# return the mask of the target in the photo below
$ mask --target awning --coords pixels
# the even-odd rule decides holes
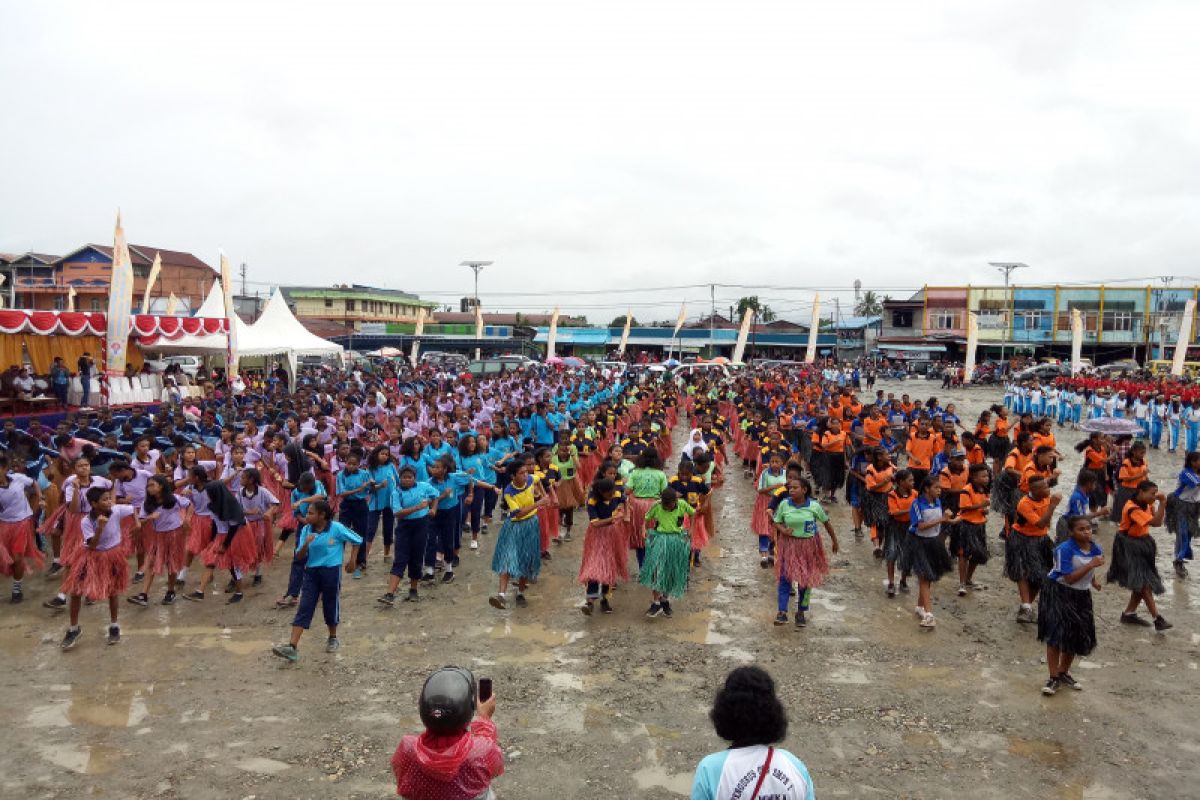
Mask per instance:
[[[556,334],[556,339],[559,344],[586,345],[607,345],[610,340],[610,330],[599,328],[559,327]],[[548,339],[549,328],[537,327],[534,341],[538,343],[546,343]]]
[[[945,345],[902,344],[898,343],[878,343],[877,346],[880,350],[905,351],[939,353],[945,353]]]

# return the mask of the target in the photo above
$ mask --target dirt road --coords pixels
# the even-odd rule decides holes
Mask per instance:
[[[7,733],[0,761],[0,794],[28,798],[381,798],[395,795],[388,762],[400,735],[419,728],[415,699],[425,674],[441,664],[462,664],[495,680],[507,774],[495,785],[502,798],[675,798],[687,795],[697,759],[721,746],[706,718],[712,693],[732,665],[757,661],[775,674],[792,719],[786,746],[807,762],[820,797],[1184,798],[1196,795],[1200,606],[1194,583],[1172,578],[1166,531],[1156,532],[1167,593],[1159,601],[1175,628],[1164,636],[1116,623],[1125,598],[1115,586],[1097,595],[1099,648],[1075,670],[1086,690],[1042,698],[1043,651],[1030,627],[1015,623],[1016,589],[1001,577],[1001,551],[978,575],[990,588],[960,599],[948,579],[935,586],[936,631],[918,630],[911,595],[888,600],[868,543],[854,543],[844,502],[831,510],[844,547],[828,583],[814,592],[809,628],[775,627],[773,574],[759,569],[747,523],[754,494],[734,469],[718,506],[719,532],[694,585],[671,619],[646,620],[647,592],[632,585],[619,589],[612,616],[583,617],[576,577],[582,537],[556,550],[525,610],[496,611],[486,604],[495,584],[488,568],[493,536],[465,559],[457,583],[427,591],[423,603],[379,611],[374,601],[387,577],[378,558],[365,579],[344,584],[340,653],[326,656],[319,626],[304,639],[300,665],[288,665],[269,655],[270,644],[285,637],[291,614],[269,608],[286,581],[286,563],[276,563],[263,586],[231,609],[215,596],[204,605],[122,607],[124,642],[105,647],[102,605],[83,610],[84,642],[65,655],[57,646],[67,621],[39,607],[55,586],[39,578],[26,580],[27,603],[0,610],[0,721]],[[912,381],[883,388],[955,401],[966,421],[998,396],[992,389],[939,393],[931,382]],[[1173,489],[1178,457],[1154,451],[1153,475]],[[1079,434],[1059,431],[1064,453]],[[1105,523],[1099,541],[1110,545],[1113,527]],[[1063,475],[1079,468],[1072,450]]]

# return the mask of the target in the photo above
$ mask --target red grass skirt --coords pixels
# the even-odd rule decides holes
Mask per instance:
[[[560,511],[557,502],[552,500],[551,504],[538,507],[537,516],[539,524],[540,544],[542,553],[548,551],[551,538],[557,538],[559,534],[559,515]]]
[[[646,547],[645,515],[657,502],[657,498],[646,498],[630,497],[627,502],[629,507],[631,519],[628,528],[629,536],[628,546],[631,550]]]
[[[60,526],[65,517],[67,510],[67,504],[63,501],[53,513],[47,516],[37,528],[37,532],[43,535],[49,535],[55,532]]]
[[[581,456],[579,464],[578,473],[583,489],[582,497],[586,498],[586,487],[590,486],[594,480],[600,461],[598,452],[594,452],[585,456]]]
[[[670,430],[677,426],[678,420],[678,415],[676,407],[671,406],[666,409],[666,419],[667,429]]]
[[[85,548],[83,541],[81,524],[85,514],[67,510],[64,515],[63,532],[60,553],[60,563],[65,566],[70,565]]]
[[[612,586],[629,580],[628,567],[628,535],[627,525],[623,523],[599,527],[589,527],[585,535],[582,558],[578,579],[579,584],[595,581]]]
[[[691,519],[691,545],[693,550],[701,550],[708,546],[710,540],[710,536],[707,525],[707,513],[694,515]]]
[[[40,569],[44,563],[43,554],[36,548],[33,520],[32,516],[18,522],[0,522],[0,574],[13,575],[13,567],[18,560],[24,559]]]
[[[93,601],[99,601],[125,592],[129,585],[129,570],[124,546],[119,545],[107,550],[91,550],[84,547],[67,570],[67,575],[60,590],[66,595],[81,595]]]
[[[748,438],[743,438],[743,443],[741,448],[738,452],[742,459],[753,463],[757,462],[761,455],[761,448],[752,440]]]
[[[246,533],[252,533],[257,550],[257,556],[256,563],[263,565],[268,565],[272,562],[274,555],[274,542],[271,535],[271,526],[266,519],[245,522]]]
[[[153,534],[153,522],[147,521],[139,525],[135,517],[131,515],[121,519],[122,546],[127,555],[138,554],[145,554],[145,532],[147,528]]]
[[[151,574],[177,574],[185,565],[188,528],[182,527],[168,531],[157,531],[152,529],[149,533],[143,532],[146,558],[144,570]]]
[[[806,588],[813,588],[821,585],[825,577],[830,571],[823,543],[819,535],[806,538],[800,538],[789,536],[779,536],[776,541],[776,575]]]
[[[224,554],[218,551],[229,535],[214,535],[213,539],[202,555],[206,566],[222,570],[240,569],[244,571],[254,566],[259,560],[258,543],[255,533],[245,525],[234,536],[232,544]]]
[[[751,529],[753,533],[760,536],[765,535],[774,537],[773,519],[769,507],[771,495],[757,494],[752,514]]]
[[[212,518],[206,515],[192,513],[187,525],[186,553],[194,555],[204,552],[212,542],[214,531],[214,526]]]
[[[656,443],[656,449],[661,460],[665,463],[669,462],[671,457],[672,451],[671,443],[669,439],[660,436]]]

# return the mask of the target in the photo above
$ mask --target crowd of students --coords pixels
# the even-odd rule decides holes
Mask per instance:
[[[135,605],[213,602],[212,582],[225,582],[225,603],[241,603],[279,554],[288,557],[289,582],[275,604],[295,610],[291,636],[272,651],[293,661],[320,604],[327,631],[326,650],[337,651],[342,573],[361,579],[372,574],[380,551],[389,571],[378,605],[421,601],[423,587],[454,582],[462,549],[477,550],[481,536],[497,533],[491,563],[497,585],[487,602],[496,609],[528,606],[526,590],[551,558],[577,558],[582,614],[612,613],[619,588],[634,581],[646,594],[646,617],[671,617],[717,531],[714,500],[736,463],[757,494],[747,526],[758,542],[759,565],[775,572],[775,625],[807,626],[812,593],[824,583],[840,543],[827,506],[847,501],[855,540],[870,539],[887,599],[915,590],[914,612],[921,629],[936,628],[933,593],[941,578],[954,573],[960,598],[982,588],[977,571],[990,561],[989,524],[1003,539],[1003,575],[1017,587],[1016,621],[1036,626],[1048,649],[1054,686],[1078,686],[1069,672],[1070,657],[1089,653],[1094,631],[1087,588],[1105,559],[1091,533],[1106,515],[1119,525],[1106,578],[1131,591],[1123,622],[1169,629],[1153,598],[1162,591],[1150,527],[1166,524],[1175,535],[1175,572],[1182,579],[1200,512],[1200,455],[1189,453],[1176,490],[1168,499],[1147,479],[1144,442],[1094,435],[1081,445],[1085,463],[1053,539],[1050,530],[1061,501],[1055,421],[1045,397],[1016,389],[968,428],[952,405],[877,392],[860,400],[855,387],[817,371],[792,369],[738,373],[732,379],[698,373],[686,382],[634,383],[592,372],[517,373],[481,381],[443,380],[405,385],[342,372],[288,395],[279,384],[272,395],[120,417],[106,414],[64,420],[57,430],[4,431],[8,452],[0,461],[0,570],[13,578],[13,602],[23,600],[23,577],[50,556],[48,574],[62,585],[43,605],[70,613],[63,649],[77,645],[83,603],[108,602],[108,642],[118,642],[121,598]],[[687,423],[682,453],[673,454],[672,430]],[[583,546],[567,548],[580,527]]]

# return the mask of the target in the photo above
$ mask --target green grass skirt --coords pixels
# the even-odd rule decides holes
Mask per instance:
[[[671,597],[682,597],[686,592],[689,575],[691,552],[690,536],[686,534],[660,534],[648,531],[647,549],[644,563],[639,574],[640,584]]]

